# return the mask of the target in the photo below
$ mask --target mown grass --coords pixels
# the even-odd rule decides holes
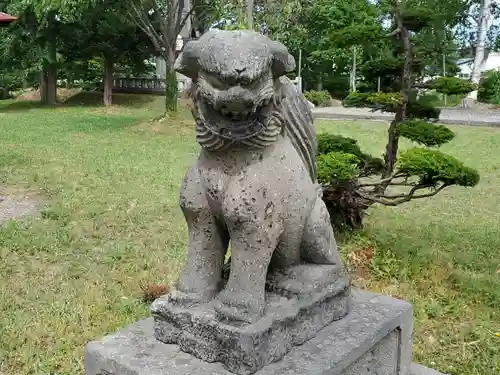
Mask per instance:
[[[144,106],[105,109],[101,107],[62,106],[50,109],[31,108],[29,103],[6,103],[0,113],[0,176],[2,183],[24,190],[37,190],[49,202],[39,217],[20,222],[12,222],[0,229],[0,374],[82,374],[81,361],[85,342],[109,332],[148,314],[147,307],[140,302],[140,284],[148,281],[168,282],[176,276],[184,258],[186,230],[178,205],[178,188],[186,169],[195,157],[197,150],[191,136],[182,131],[177,120],[152,126],[146,121],[162,112],[162,98],[149,97]],[[23,108],[14,112],[12,106]]]
[[[457,138],[442,147],[442,151],[455,156],[471,167],[477,168],[481,175],[481,182],[474,188],[451,187],[433,198],[415,201],[393,208],[379,206],[370,211],[365,231],[346,244],[345,255],[369,252],[369,275],[357,282],[368,288],[408,300],[414,304],[416,321],[414,343],[414,360],[453,375],[483,375],[500,373],[500,257],[500,196],[497,192],[500,184],[500,129],[453,126]],[[319,129],[352,137],[358,140],[363,150],[377,156],[382,155],[387,125],[378,123],[342,122],[319,122]],[[403,149],[414,145],[403,142]]]
[[[81,96],[66,105],[48,109],[30,103],[0,102],[0,182],[11,190],[35,191],[46,203],[39,216],[9,223],[0,229],[0,374],[67,375],[81,374],[84,343],[148,315],[147,306],[141,302],[140,287],[144,282],[168,283],[175,279],[185,259],[186,229],[178,204],[178,190],[185,171],[195,158],[198,148],[194,142],[192,127],[184,110],[179,118],[151,124],[147,121],[162,112],[162,98],[116,96],[119,105],[106,109]],[[480,185],[473,189],[452,188],[433,199],[415,202],[396,208],[376,208],[371,211],[365,232],[352,239],[343,249],[345,257],[370,249],[369,270],[358,283],[370,288],[407,299],[415,304],[416,328],[414,353],[416,360],[455,375],[495,374],[499,372],[500,340],[495,333],[500,331],[500,235],[500,222],[498,186],[500,182],[500,155],[496,151],[500,145],[500,132],[494,129],[455,127],[457,138],[444,149],[480,170],[482,178]],[[386,126],[374,123],[318,122],[320,129],[357,137],[365,150],[377,154],[381,153]]]

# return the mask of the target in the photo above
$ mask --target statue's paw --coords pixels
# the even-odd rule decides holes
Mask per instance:
[[[220,291],[221,287],[220,283],[213,285],[206,283],[205,280],[190,277],[187,273],[183,273],[176,284],[176,291],[178,296],[174,298],[184,305],[185,304],[192,304],[203,303],[211,301],[217,294]]]
[[[206,298],[202,295],[195,293],[184,292],[179,290],[172,290],[168,297],[169,302],[174,305],[181,306],[187,308],[206,302]]]
[[[214,299],[219,289],[216,287],[211,287],[207,286],[201,287],[193,287],[193,285],[185,284],[181,280],[176,284],[176,289],[171,292],[169,296],[169,300],[172,304],[179,305],[184,307],[188,307],[200,304],[209,302]]]
[[[260,297],[249,293],[237,293],[226,291],[222,291],[219,296],[220,304],[215,307],[216,315],[218,320],[232,322],[237,322],[254,323],[262,317],[264,313],[265,301],[264,297]]]

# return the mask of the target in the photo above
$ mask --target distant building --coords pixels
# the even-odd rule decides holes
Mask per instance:
[[[480,71],[483,72],[490,70],[495,70],[500,68],[500,52],[495,52],[486,50],[484,59],[480,66]],[[471,76],[474,63],[474,57],[469,57],[457,60],[457,65],[461,72],[457,74],[459,78],[469,79]]]

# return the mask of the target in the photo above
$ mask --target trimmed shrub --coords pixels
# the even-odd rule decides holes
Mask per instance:
[[[440,93],[450,95],[465,95],[477,89],[477,85],[467,80],[462,79],[455,77],[440,77],[427,82],[425,85],[427,88],[435,90]]]
[[[500,70],[491,70],[484,73],[479,83],[478,94],[478,100],[481,102],[493,104],[500,105]]]
[[[399,157],[398,164],[398,172],[403,173],[409,176],[419,176],[420,183],[434,186],[441,182],[447,185],[457,185],[467,187],[474,187],[479,181],[479,175],[477,171],[467,166],[452,156],[448,155],[436,150],[421,148],[413,148],[402,153]]]
[[[405,121],[398,125],[398,127],[396,131],[399,136],[404,137],[418,143],[429,147],[436,146],[440,146],[452,140],[455,135],[449,128],[443,125],[439,125],[422,120],[415,119]]]
[[[353,179],[356,177],[357,167],[359,160],[355,155],[338,152],[330,152],[330,153],[318,156],[317,159],[318,181],[323,184],[331,184],[329,183],[337,184],[344,183]]]
[[[328,91],[323,90],[323,91],[310,90],[303,93],[307,100],[308,100],[316,106],[323,107],[329,106],[331,103],[332,98],[331,97]]]

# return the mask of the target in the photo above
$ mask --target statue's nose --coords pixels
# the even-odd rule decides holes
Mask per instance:
[[[233,87],[218,97],[217,104],[217,110],[224,109],[234,112],[247,111],[251,110],[254,106],[254,99],[252,94],[248,90],[238,86]]]

